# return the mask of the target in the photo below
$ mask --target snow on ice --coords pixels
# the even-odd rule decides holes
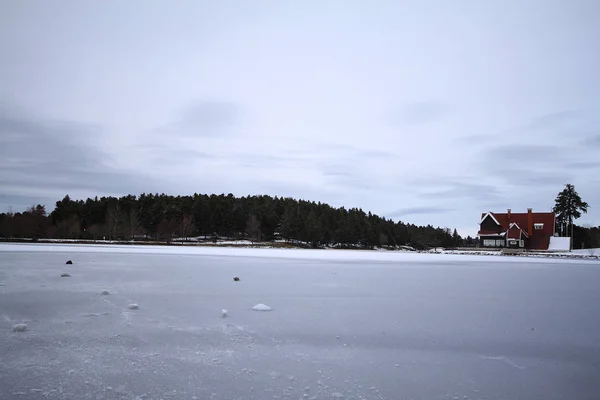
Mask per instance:
[[[23,332],[27,330],[28,328],[29,327],[25,324],[15,324],[12,328],[14,333],[15,332]]]
[[[272,309],[272,308],[264,304],[260,303],[251,308],[256,311],[271,311]]]

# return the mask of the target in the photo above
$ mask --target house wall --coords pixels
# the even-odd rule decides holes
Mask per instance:
[[[550,237],[553,236],[541,231],[537,231],[531,236],[527,242],[527,248],[535,250],[544,250],[548,249],[550,241]]]
[[[533,213],[532,224],[534,227],[536,223],[540,223],[544,224],[543,229],[535,229],[533,226],[528,246],[530,249],[539,250],[545,250],[549,248],[550,240],[554,233],[554,228],[555,220],[554,215],[543,214],[541,215]]]

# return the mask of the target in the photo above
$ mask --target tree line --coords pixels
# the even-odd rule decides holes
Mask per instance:
[[[68,195],[56,202],[54,210],[48,215],[43,205],[34,206],[21,213],[0,213],[0,238],[50,238],[100,240],[154,240],[170,242],[175,238],[202,237],[214,240],[219,237],[265,241],[280,239],[302,243],[315,247],[328,246],[373,248],[380,247],[412,246],[417,249],[436,247],[453,247],[478,244],[476,239],[460,237],[455,229],[416,225],[398,222],[355,208],[335,208],[327,204],[281,197],[261,196],[236,197],[231,194],[219,195],[195,194],[191,196],[177,196],[144,193],[139,196],[89,198],[85,200],[73,200]]]

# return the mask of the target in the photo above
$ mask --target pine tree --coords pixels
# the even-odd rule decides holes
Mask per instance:
[[[588,203],[584,202],[576,191],[572,184],[566,184],[564,189],[558,194],[555,200],[555,204],[553,211],[556,215],[557,224],[560,230],[567,235],[569,234],[568,227],[571,226],[571,237],[573,232],[573,221],[581,217],[581,212],[586,213],[589,207]],[[566,225],[566,230],[562,228]]]
[[[452,235],[452,239],[454,247],[456,247],[460,246],[461,239],[456,229],[455,228]]]

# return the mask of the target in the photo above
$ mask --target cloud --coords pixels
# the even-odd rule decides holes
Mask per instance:
[[[563,157],[564,150],[557,146],[547,145],[523,144],[502,144],[497,146],[489,147],[481,152],[482,162],[489,163],[490,167],[494,165],[498,165],[504,168],[508,165],[501,163],[512,162],[522,165],[527,164],[544,165],[557,160]]]
[[[437,121],[443,118],[451,111],[449,106],[440,102],[432,101],[422,101],[405,105],[395,112],[392,118],[392,122],[402,125],[419,125]]]
[[[40,198],[52,198],[57,199],[68,193],[92,192],[96,194],[129,193],[135,190],[143,191],[154,181],[147,177],[141,178],[142,175],[127,174],[111,168],[113,159],[109,154],[101,150],[90,138],[101,136],[101,129],[98,125],[67,121],[47,120],[32,114],[23,113],[6,107],[0,107],[0,130],[2,134],[0,142],[0,185],[5,202],[9,200],[21,204],[37,203]]]
[[[577,110],[563,110],[551,112],[534,118],[527,124],[521,129],[532,130],[555,130],[558,128],[562,128],[566,126],[570,126],[573,122],[577,121],[581,115],[581,112]]]
[[[413,207],[405,208],[393,211],[385,214],[386,217],[391,218],[399,218],[412,215],[418,215],[423,214],[427,215],[445,213],[453,210],[448,208],[443,207],[427,206],[421,206],[419,207]]]
[[[485,183],[467,182],[463,182],[448,180],[443,180],[441,179],[433,185],[441,188],[437,190],[421,191],[419,197],[427,199],[461,199],[484,200],[486,201],[502,199],[503,197],[499,191],[498,186]]]
[[[538,140],[542,137],[547,143],[550,135],[552,141],[557,138],[562,138],[568,132],[572,133],[582,131],[578,123],[584,120],[585,114],[578,110],[561,110],[537,116],[532,118],[528,121],[514,126],[507,129],[480,134],[474,134],[457,137],[454,141],[457,144],[482,145],[495,145],[500,146],[510,140],[517,135],[526,141],[531,139]],[[521,145],[527,145],[527,143],[521,143]]]
[[[600,162],[596,161],[575,161],[571,162],[565,162],[562,166],[570,170],[587,170],[600,169]]]
[[[534,170],[523,168],[508,168],[504,171],[506,183],[513,186],[540,189],[543,187],[552,187],[559,188],[567,182],[573,181],[573,175],[570,171],[566,171],[561,169],[549,170]]]
[[[589,137],[582,140],[581,143],[582,145],[587,146],[596,147],[600,147],[600,135],[595,135],[590,137]]]
[[[563,182],[573,178],[573,174],[597,168],[600,164],[596,159],[595,155],[587,153],[573,146],[563,146],[543,144],[538,145],[532,144],[503,144],[485,148],[480,153],[474,164],[474,168],[479,168],[494,176],[501,177],[505,181],[515,184],[529,185],[537,183],[541,184]]]
[[[185,148],[171,141],[165,143],[162,145],[140,145],[136,146],[136,150],[146,155],[149,165],[186,166],[200,160],[212,160],[216,158],[215,154],[206,151],[202,151],[190,148]]]
[[[219,136],[230,133],[234,128],[242,123],[243,116],[241,108],[236,103],[225,101],[199,101],[187,107],[182,111],[178,120],[172,128],[182,134],[199,137],[206,137]]]

